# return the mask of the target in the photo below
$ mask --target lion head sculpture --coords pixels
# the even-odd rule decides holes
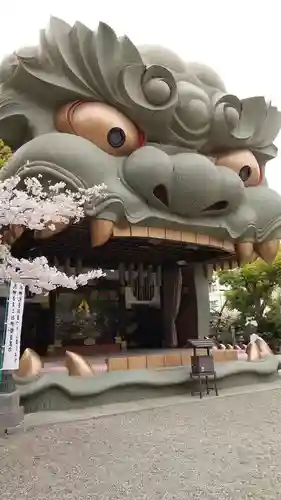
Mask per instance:
[[[227,241],[234,245],[240,259],[251,259],[254,252],[268,260],[274,257],[281,234],[281,197],[266,185],[265,172],[267,162],[276,156],[277,150],[273,143],[281,127],[281,114],[262,97],[241,99],[227,92],[219,76],[209,67],[199,64],[185,62],[172,52],[162,47],[146,46],[138,48],[126,37],[118,38],[110,27],[101,22],[95,33],[79,22],[72,27],[60,20],[52,17],[48,29],[42,31],[39,46],[20,49],[3,61],[0,67],[0,135],[16,152],[1,173],[1,178],[17,174],[23,177],[41,174],[51,180],[64,180],[73,190],[105,182],[108,194],[96,205],[87,207],[87,215],[107,224],[104,238],[95,240],[97,245],[109,238],[114,227],[126,222],[131,225],[162,228],[197,233]]]

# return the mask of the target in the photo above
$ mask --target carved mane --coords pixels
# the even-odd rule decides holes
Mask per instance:
[[[220,78],[211,68],[195,63],[186,63],[166,49],[147,46],[139,49],[125,36],[119,39],[108,25],[100,23],[95,33],[79,22],[72,27],[63,21],[52,17],[48,29],[41,30],[39,46],[20,49],[3,61],[0,67],[0,136],[15,149],[34,137],[54,130],[53,113],[61,104],[78,99],[105,102],[117,108],[138,124],[145,132],[149,141],[172,144],[207,154],[223,149],[250,148],[263,162],[277,155],[273,143],[281,125],[281,116],[277,109],[266,102],[263,96],[240,100],[235,96],[227,93]]]

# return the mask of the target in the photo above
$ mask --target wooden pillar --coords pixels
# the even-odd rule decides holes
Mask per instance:
[[[119,278],[119,315],[118,328],[118,332],[116,332],[116,335],[123,336],[126,330],[126,304],[125,295],[126,277],[126,273],[125,264],[121,263],[118,270]]]
[[[161,304],[163,323],[163,346],[171,348],[179,346],[176,323],[176,319],[178,315],[181,300],[182,286],[182,278],[181,269],[177,265],[173,266],[163,266],[162,271],[161,300]]]
[[[176,324],[177,324],[178,342],[179,347],[185,346],[187,339],[193,339],[202,338],[209,334],[210,318],[209,293],[208,281],[203,265],[198,264],[193,267],[182,268],[182,276],[183,280],[182,287],[182,295],[180,308]]]

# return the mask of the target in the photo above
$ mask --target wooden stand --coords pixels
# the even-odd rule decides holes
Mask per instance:
[[[217,381],[216,372],[214,366],[214,361],[210,350],[214,345],[212,340],[189,340],[188,343],[193,349],[193,355],[191,358],[191,368],[190,377],[194,382],[197,386],[198,390],[196,391],[192,388],[191,396],[199,392],[200,398],[202,400],[203,394],[204,387],[208,396],[211,390],[215,391],[216,396],[218,396]],[[207,355],[198,355],[198,349],[207,349]],[[213,385],[210,387],[210,376],[213,380]]]

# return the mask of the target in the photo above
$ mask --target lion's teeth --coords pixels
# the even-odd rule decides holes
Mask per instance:
[[[91,237],[92,247],[100,246],[107,242],[111,236],[113,231],[114,223],[111,221],[103,219],[99,219],[93,218],[90,223],[90,233]]]
[[[251,262],[253,255],[254,251],[253,247],[253,243],[249,242],[238,242],[240,243],[236,243],[235,248],[236,246],[236,252],[239,262],[239,264],[245,264]]]
[[[262,243],[256,244],[255,243],[254,248],[255,252],[267,263],[269,264],[273,262],[277,256],[280,244],[280,240],[273,240]]]

